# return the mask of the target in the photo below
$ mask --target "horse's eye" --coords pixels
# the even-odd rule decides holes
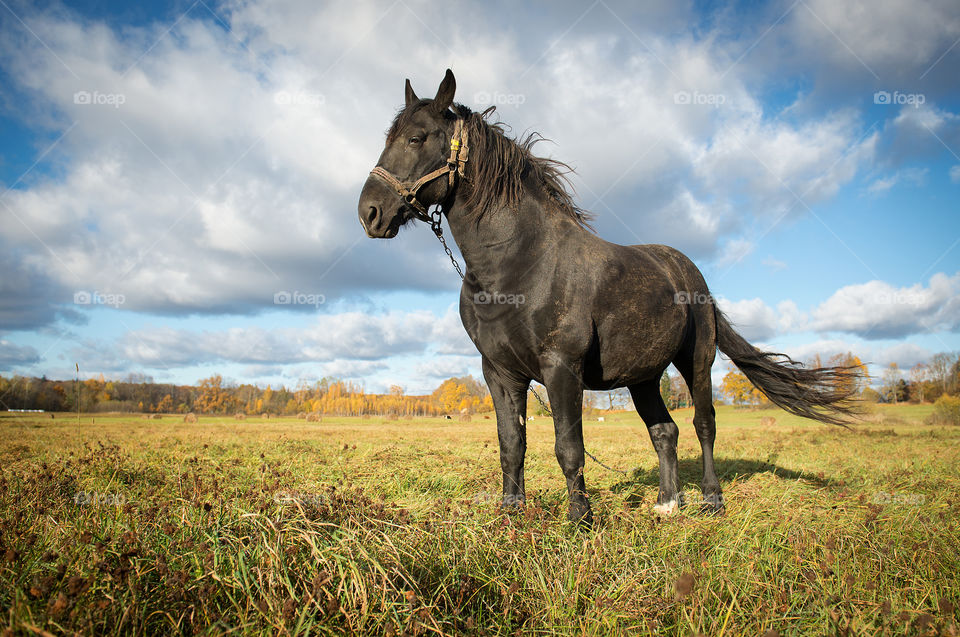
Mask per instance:
[[[412,146],[417,145],[421,143],[421,138],[416,136],[409,138],[409,144]]]

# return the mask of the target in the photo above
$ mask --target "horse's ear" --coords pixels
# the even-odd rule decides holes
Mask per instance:
[[[407,107],[419,100],[413,89],[409,79],[406,79],[405,84],[405,102]]]
[[[453,74],[451,70],[447,68],[445,76],[440,85],[433,103],[433,109],[438,114],[445,112],[452,104],[456,89],[456,82]]]

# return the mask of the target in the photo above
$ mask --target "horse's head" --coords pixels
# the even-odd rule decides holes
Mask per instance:
[[[461,141],[455,125],[456,116],[449,110],[455,94],[456,83],[452,72],[448,69],[434,99],[422,100],[416,96],[408,79],[405,85],[405,106],[396,119],[388,134],[384,150],[361,192],[358,207],[359,220],[370,238],[391,238],[397,235],[400,227],[414,217],[429,221],[428,209],[445,201],[453,193],[458,167],[461,172],[465,155],[460,154]]]

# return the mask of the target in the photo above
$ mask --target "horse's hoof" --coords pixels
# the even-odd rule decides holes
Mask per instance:
[[[725,505],[722,494],[712,495],[704,496],[704,500],[701,508],[701,512],[710,515],[722,516],[725,512]]]
[[[506,511],[516,511],[522,509],[525,503],[525,497],[521,495],[515,495],[511,494],[509,495],[504,495],[501,502],[501,508]]]
[[[584,510],[571,508],[568,513],[568,521],[577,524],[580,528],[589,529],[593,527],[593,519],[592,512],[589,508]]]
[[[674,499],[667,502],[655,504],[653,507],[654,514],[661,517],[667,517],[675,514],[679,512],[680,505],[678,500]]]

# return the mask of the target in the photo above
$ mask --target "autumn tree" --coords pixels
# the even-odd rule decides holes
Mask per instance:
[[[895,404],[898,403],[899,385],[901,378],[899,367],[896,362],[892,362],[885,371],[883,375],[883,388],[887,401]]]
[[[744,374],[736,370],[731,370],[723,377],[720,389],[723,394],[730,399],[734,405],[741,406],[748,404],[752,401],[753,386]]]
[[[955,384],[952,380],[952,372],[958,360],[958,353],[941,352],[932,357],[928,364],[931,380],[935,381],[939,386],[941,393],[947,394],[951,393],[957,388],[950,386]]]
[[[869,377],[867,366],[862,362],[860,358],[854,355],[850,352],[843,354],[838,354],[830,358],[827,364],[828,366],[845,368],[846,372],[837,381],[838,389],[842,390],[850,396],[858,395],[862,391],[864,383]],[[819,355],[816,360],[819,361]]]
[[[200,392],[195,402],[194,406],[195,410],[201,413],[226,413],[228,410],[229,395],[222,385],[224,381],[220,375],[215,375],[201,380],[198,386]]]
[[[159,413],[168,413],[173,411],[174,407],[172,396],[170,394],[166,394],[156,406],[155,411]]]
[[[681,375],[678,374],[670,377],[671,394],[673,398],[673,408],[688,407],[692,405],[692,401],[690,396],[689,389]]]
[[[929,367],[923,362],[915,364],[911,369],[910,374],[912,385],[914,387],[917,400],[922,403],[924,401],[925,385],[929,378]]]

